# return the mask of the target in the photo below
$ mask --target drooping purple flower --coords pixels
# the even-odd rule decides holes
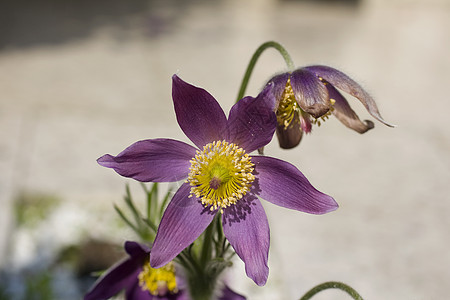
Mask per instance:
[[[159,269],[151,268],[149,262],[150,248],[145,245],[134,242],[128,241],[125,244],[125,249],[129,256],[106,271],[97,281],[88,293],[85,295],[84,300],[104,300],[109,299],[124,289],[126,300],[191,300],[182,276],[176,270],[175,266],[172,262]],[[236,293],[225,285],[219,292],[219,296],[218,300],[245,300],[245,297]]]
[[[282,160],[264,156],[252,156],[248,154],[270,142],[276,127],[276,115],[267,104],[275,101],[271,85],[267,86],[256,98],[244,97],[231,108],[228,119],[218,103],[207,91],[188,84],[174,74],[172,94],[177,121],[185,134],[199,149],[182,142],[169,139],[144,140],[134,143],[116,156],[105,155],[97,159],[100,165],[111,168],[123,176],[146,182],[171,182],[188,178],[180,187],[171,200],[161,220],[150,257],[150,264],[156,268],[164,266],[195,240],[207,227],[218,212],[222,212],[222,221],[224,234],[240,258],[244,261],[247,275],[259,285],[265,285],[268,275],[269,226],[266,215],[258,197],[283,207],[314,214],[322,214],[335,210],[337,205],[333,198],[316,190],[296,167]]]
[[[325,120],[331,113],[346,126],[360,133],[364,133],[374,127],[374,123],[369,120],[361,121],[342,94],[337,90],[339,89],[359,99],[366,109],[374,118],[388,126],[393,126],[383,120],[373,99],[360,85],[339,70],[326,66],[315,65],[298,69],[290,73],[284,73],[273,77],[267,84],[274,84],[275,101],[272,105],[277,115],[277,136],[281,148],[289,149],[295,147],[300,143],[303,133],[311,132],[312,124],[316,123],[320,126],[320,119]]]

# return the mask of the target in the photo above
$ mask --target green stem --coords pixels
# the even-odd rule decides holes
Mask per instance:
[[[195,277],[197,278],[189,278],[188,281],[189,281],[190,293],[191,299],[196,300],[209,300],[213,299],[213,297],[216,281],[212,282],[206,278],[201,278]]]
[[[213,232],[215,223],[215,219],[206,229],[204,234],[203,243],[200,255],[200,266],[204,267],[211,258],[211,246],[213,242]]]
[[[346,292],[348,294],[354,299],[357,300],[363,300],[363,298],[351,287],[341,282],[331,281],[330,281],[318,285],[314,287],[305,294],[300,300],[308,300],[310,299],[318,293],[324,290],[334,288],[339,289]]]
[[[289,70],[294,70],[294,64],[289,54],[285,48],[278,43],[273,41],[269,41],[264,43],[256,50],[251,59],[248,65],[242,81],[236,102],[243,98],[250,78],[257,61],[262,53],[268,48],[274,48],[279,51],[286,63]]]

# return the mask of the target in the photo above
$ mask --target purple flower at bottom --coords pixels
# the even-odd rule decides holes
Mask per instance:
[[[311,133],[312,123],[320,125],[320,119],[325,120],[331,113],[346,126],[360,133],[364,133],[374,127],[374,123],[368,119],[362,122],[344,97],[337,89],[341,90],[357,98],[374,118],[388,126],[394,126],[383,120],[373,99],[360,85],[339,70],[326,66],[315,65],[301,68],[289,73],[283,73],[275,76],[267,83],[274,86],[275,102],[271,104],[277,115],[277,136],[281,148],[289,149],[295,147],[300,143],[303,133]]]
[[[151,268],[149,264],[149,257],[151,250],[147,246],[135,242],[127,241],[125,244],[125,249],[129,257],[121,261],[106,271],[97,281],[88,293],[85,295],[84,300],[105,300],[111,298],[122,290],[125,290],[125,296],[127,300],[190,300],[190,297],[183,281],[183,277],[176,272],[174,264],[170,263],[162,268],[158,269]],[[226,284],[221,290],[217,300],[245,300],[245,297],[234,292]]]
[[[100,165],[111,168],[121,175],[145,182],[171,182],[186,179],[175,194],[165,211],[158,229],[150,259],[151,266],[157,268],[165,265],[177,256],[182,250],[195,241],[211,222],[218,212],[222,212],[222,222],[224,234],[238,255],[244,262],[247,275],[259,285],[266,284],[269,269],[267,265],[270,238],[268,221],[259,197],[280,206],[313,214],[322,214],[335,210],[338,206],[333,198],[316,190],[296,167],[282,160],[265,156],[252,156],[248,154],[270,142],[276,127],[276,115],[267,104],[274,101],[272,86],[268,85],[256,98],[246,97],[240,100],[231,108],[228,119],[218,103],[207,91],[189,84],[174,75],[172,95],[177,121],[186,135],[199,149],[182,142],[169,139],[159,139],[145,140],[134,143],[116,156],[105,155],[97,159]]]

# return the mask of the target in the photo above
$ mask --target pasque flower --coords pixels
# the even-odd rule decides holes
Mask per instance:
[[[145,245],[135,242],[127,241],[124,247],[129,256],[106,271],[97,281],[89,292],[85,296],[84,300],[105,300],[111,298],[122,290],[125,290],[125,296],[127,300],[189,300],[190,296],[183,281],[183,277],[179,275],[174,264],[171,262],[162,268],[156,269],[152,268],[149,264],[149,257],[151,249]],[[229,287],[225,285],[218,296],[218,300],[244,300],[245,297],[234,292]]]
[[[360,85],[339,70],[326,66],[315,65],[301,68],[289,73],[285,73],[274,76],[268,83],[274,86],[275,101],[272,105],[277,115],[277,135],[281,147],[288,149],[298,145],[302,137],[303,132],[307,133],[311,132],[312,124],[317,123],[320,127],[320,119],[325,120],[331,113],[346,126],[360,133],[364,133],[374,127],[374,123],[369,120],[361,121],[357,115],[352,109],[346,99],[338,90],[339,89],[359,99],[366,109],[374,118],[389,126],[393,126],[383,120],[373,99]]]
[[[203,89],[190,85],[174,75],[172,94],[175,111],[178,123],[185,134],[198,148],[193,147],[183,142],[170,139],[157,139],[145,140],[134,143],[116,156],[105,155],[97,159],[100,165],[113,169],[121,175],[145,182],[172,182],[185,179],[167,207],[161,220],[150,257],[151,267],[158,268],[165,265],[173,259],[205,230],[217,213],[221,213],[224,234],[240,258],[244,261],[247,275],[259,285],[264,285],[268,276],[269,227],[266,215],[258,197],[280,206],[314,214],[322,214],[335,210],[337,205],[333,198],[316,190],[299,170],[291,164],[278,159],[264,156],[248,156],[251,152],[269,143],[272,138],[276,125],[276,116],[271,107],[265,104],[275,102],[271,83],[255,98],[247,97],[240,100],[231,108],[228,119],[215,98]]]
[[[184,290],[179,288],[177,283],[174,264],[170,263],[160,269],[151,268],[149,264],[149,258],[151,249],[145,245],[134,242],[126,241],[124,247],[129,256],[115,265],[105,272],[94,285],[92,289],[86,294],[84,300],[97,300],[108,299],[124,289],[126,294],[126,300],[133,300],[180,299],[188,299],[187,294]]]

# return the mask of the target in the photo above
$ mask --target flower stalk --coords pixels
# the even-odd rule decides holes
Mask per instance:
[[[257,49],[253,55],[248,65],[241,84],[237,98],[236,102],[237,102],[244,97],[247,86],[252,73],[257,61],[261,55],[265,50],[269,48],[273,48],[277,50],[281,55],[285,61],[289,71],[292,71],[295,67],[293,61],[291,57],[285,48],[280,44],[274,41],[269,41],[264,43],[259,47]]]
[[[344,283],[335,281],[330,281],[318,285],[309,290],[304,296],[299,299],[302,300],[308,300],[310,299],[318,293],[324,290],[331,289],[339,289],[345,292],[353,298],[353,299],[358,300],[363,300],[363,299],[356,290]]]
[[[221,224],[221,215],[217,214],[212,222],[204,232],[202,237],[197,240],[201,242],[198,248],[191,247],[181,252],[181,255],[187,259],[190,264],[197,266],[194,272],[190,268],[185,269],[188,278],[187,282],[189,287],[191,298],[195,300],[205,300],[212,299],[217,287],[217,283],[221,273],[228,267],[232,265],[231,259],[232,255],[228,255],[229,247],[225,246],[227,244],[229,245],[223,235]],[[195,250],[199,250],[199,253],[195,253]]]

